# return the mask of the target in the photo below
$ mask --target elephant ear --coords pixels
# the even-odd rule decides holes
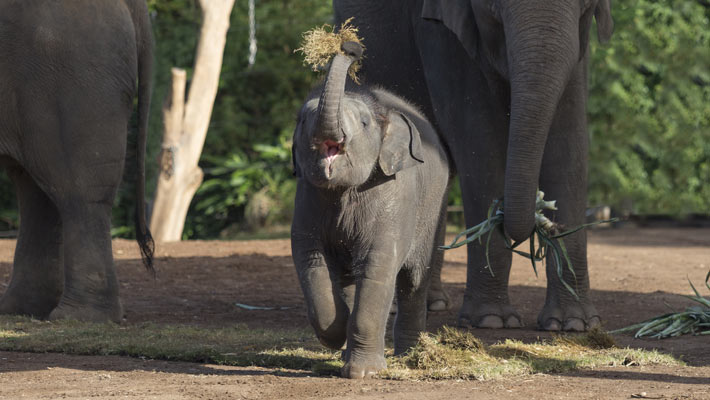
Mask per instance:
[[[448,29],[454,33],[472,59],[476,59],[477,53],[478,33],[474,15],[469,0],[424,0],[421,18],[436,21],[443,23]]]
[[[394,111],[390,111],[387,116],[387,124],[385,130],[378,160],[381,169],[387,176],[391,176],[404,169],[412,167],[424,162],[422,155],[422,146],[419,132],[411,120],[401,113]]]
[[[603,43],[609,41],[613,32],[614,25],[611,13],[611,0],[599,0],[595,9],[594,15],[597,25],[598,40]]]

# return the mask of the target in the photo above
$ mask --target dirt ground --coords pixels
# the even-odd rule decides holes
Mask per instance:
[[[303,372],[158,361],[118,357],[98,357],[0,352],[0,398],[100,398],[107,397],[165,399],[219,398],[256,399],[452,399],[465,398],[488,399],[710,399],[710,337],[684,337],[662,340],[637,340],[628,335],[615,335],[617,342],[623,346],[655,348],[682,358],[688,367],[634,366],[611,366],[567,374],[535,375],[522,378],[485,381],[400,382],[380,380],[349,381],[335,377],[314,377]],[[158,279],[154,280],[142,269],[136,245],[132,241],[116,240],[114,246],[127,324],[149,321],[214,326],[242,323],[255,327],[288,328],[307,325],[303,302],[290,255],[289,240],[184,242],[162,245],[157,250]],[[688,277],[700,288],[710,266],[710,228],[642,228],[628,227],[616,229],[598,229],[590,232],[589,257],[593,297],[607,329],[615,329],[667,312],[669,306],[679,311],[692,303],[681,294],[691,294]],[[545,276],[535,277],[528,260],[515,257],[510,290],[511,300],[523,317],[526,327],[516,330],[473,330],[474,334],[489,343],[511,337],[528,341],[549,335],[535,329],[536,316],[544,301]],[[465,249],[447,252],[442,281],[454,301],[453,311],[430,314],[429,329],[434,330],[444,324],[455,325],[465,282]],[[0,294],[4,291],[9,280],[14,240],[0,240]],[[288,310],[252,311],[236,307],[235,303],[259,306],[288,307]]]

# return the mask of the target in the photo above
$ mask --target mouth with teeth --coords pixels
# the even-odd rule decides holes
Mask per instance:
[[[343,144],[343,140],[338,142],[331,140],[327,140],[322,143],[320,147],[321,154],[323,154],[325,160],[326,170],[326,174],[329,179],[332,175],[333,167],[333,163],[336,158],[342,153]]]

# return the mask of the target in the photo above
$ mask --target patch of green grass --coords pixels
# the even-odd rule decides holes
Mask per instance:
[[[99,324],[70,321],[43,322],[22,317],[1,316],[0,321],[0,351],[55,352],[85,355],[117,355],[167,360],[242,366],[255,366],[302,370],[321,375],[336,375],[343,364],[339,352],[323,349],[310,330],[281,330],[249,329],[244,325],[220,328],[204,328],[189,326],[147,324],[133,325]],[[683,365],[680,361],[658,352],[616,347],[612,338],[603,331],[593,331],[585,335],[559,336],[549,340],[529,344],[512,340],[487,346],[468,332],[446,327],[435,334],[423,333],[416,347],[404,356],[396,357],[388,350],[388,369],[379,374],[380,379],[490,379],[538,373],[560,373],[580,369],[609,365]]]
[[[49,322],[20,317],[0,316],[0,351],[55,352],[84,355],[117,355],[155,359],[243,366],[258,366],[306,370],[325,369],[321,364],[338,359],[339,354],[324,350],[310,330],[280,330],[250,329],[245,325],[220,328],[204,328],[180,325],[160,325],[149,323],[136,325],[98,324],[66,320]]]

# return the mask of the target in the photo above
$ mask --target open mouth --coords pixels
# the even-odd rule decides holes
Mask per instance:
[[[321,145],[321,152],[325,158],[327,169],[327,174],[329,178],[332,173],[333,168],[332,164],[335,159],[342,151],[343,144],[342,143],[342,139],[339,143],[332,140],[325,140]]]

